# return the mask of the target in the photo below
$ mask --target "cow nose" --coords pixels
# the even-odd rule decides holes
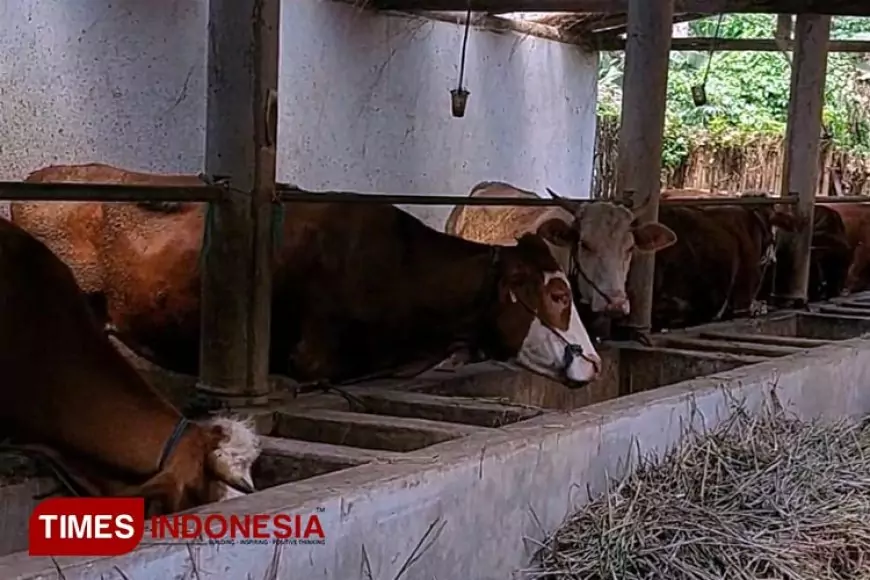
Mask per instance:
[[[588,362],[592,364],[594,371],[594,376],[584,380],[569,380],[565,382],[566,386],[571,390],[582,388],[588,385],[600,375],[602,367],[602,362],[600,356],[596,353],[585,354],[579,345],[571,345],[566,348],[565,355],[566,363],[565,365],[566,371],[573,362],[576,357],[581,357]]]
[[[573,363],[574,359],[579,357],[586,360],[592,364],[596,374],[600,374],[602,365],[601,356],[594,352],[592,353],[585,353],[581,345],[575,344],[566,345],[565,352],[565,363],[564,365],[566,369]]]
[[[606,312],[612,316],[624,316],[630,314],[630,302],[625,298],[618,298],[610,300],[606,308]]]

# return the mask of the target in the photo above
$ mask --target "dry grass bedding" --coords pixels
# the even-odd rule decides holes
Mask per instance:
[[[870,427],[865,423],[844,420],[835,423],[803,422],[774,404],[754,417],[737,404],[729,420],[705,433],[692,433],[682,445],[659,458],[642,459],[636,472],[612,485],[610,492],[588,503],[580,512],[569,518],[540,551],[541,568],[528,576],[539,579],[630,580],[641,579],[694,580],[795,579],[810,580],[870,579]]]

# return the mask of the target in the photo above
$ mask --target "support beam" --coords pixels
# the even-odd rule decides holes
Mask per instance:
[[[798,202],[794,209],[795,214],[803,224],[802,230],[795,234],[782,236],[782,246],[791,256],[787,263],[793,264],[793,270],[789,272],[784,287],[775,289],[775,298],[795,306],[806,305],[812,238],[814,207],[819,167],[819,155],[822,124],[823,95],[826,77],[827,51],[831,20],[830,16],[810,15],[799,15],[796,20],[795,30],[796,44],[793,60],[790,98],[784,152],[782,192],[798,196]]]
[[[203,246],[202,277],[200,371],[199,392],[221,406],[241,406],[265,403],[269,391],[268,374],[271,285],[271,217],[275,180],[275,143],[277,120],[278,41],[280,0],[210,0],[208,17],[207,118],[205,171],[208,176],[226,177],[235,193],[224,201],[210,204],[206,219],[206,233]]]
[[[692,12],[709,15],[724,13],[776,13],[870,16],[870,3],[865,0],[674,0],[674,11],[684,13]],[[473,7],[478,11],[497,13],[528,12],[573,12],[611,14],[628,11],[631,0],[475,0]],[[468,9],[467,0],[376,0],[373,4],[376,8],[404,10],[463,11]],[[650,0],[650,4],[657,6],[657,2]]]
[[[617,194],[633,191],[639,203],[649,202],[643,214],[638,216],[638,222],[645,223],[657,221],[660,196],[660,178],[666,95],[674,0],[663,0],[654,3],[647,0],[631,0],[629,6],[621,123],[617,167]],[[644,333],[650,329],[654,264],[654,255],[634,254],[627,282],[627,292],[632,307],[627,327]]]

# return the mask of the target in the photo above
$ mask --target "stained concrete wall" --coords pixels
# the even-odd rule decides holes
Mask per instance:
[[[449,91],[457,81],[463,28],[448,23],[381,15],[329,0],[286,0],[282,6],[282,35],[278,178],[312,189],[342,188],[393,193],[466,193],[477,180],[500,179],[542,191],[546,185],[566,195],[585,197],[590,189],[594,137],[597,57],[572,46],[511,34],[471,31],[465,80],[471,94],[465,119],[450,117]],[[197,173],[204,162],[206,0],[77,0],[0,0],[0,179],[20,179],[35,168],[54,163],[103,162],[141,170]],[[414,212],[440,226],[446,210],[414,208]]]

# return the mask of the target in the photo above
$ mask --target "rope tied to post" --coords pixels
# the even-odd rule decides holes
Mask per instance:
[[[273,191],[272,196],[271,214],[270,225],[272,229],[272,240],[271,255],[273,262],[278,258],[283,242],[284,220],[284,210],[283,205],[276,191]],[[216,202],[207,202],[204,220],[202,248],[200,255],[200,268],[204,267],[204,256],[211,247],[215,217]],[[207,185],[222,188],[230,195],[243,195],[248,196],[252,194],[233,187],[228,176],[217,177],[211,176],[201,172],[197,177]]]

